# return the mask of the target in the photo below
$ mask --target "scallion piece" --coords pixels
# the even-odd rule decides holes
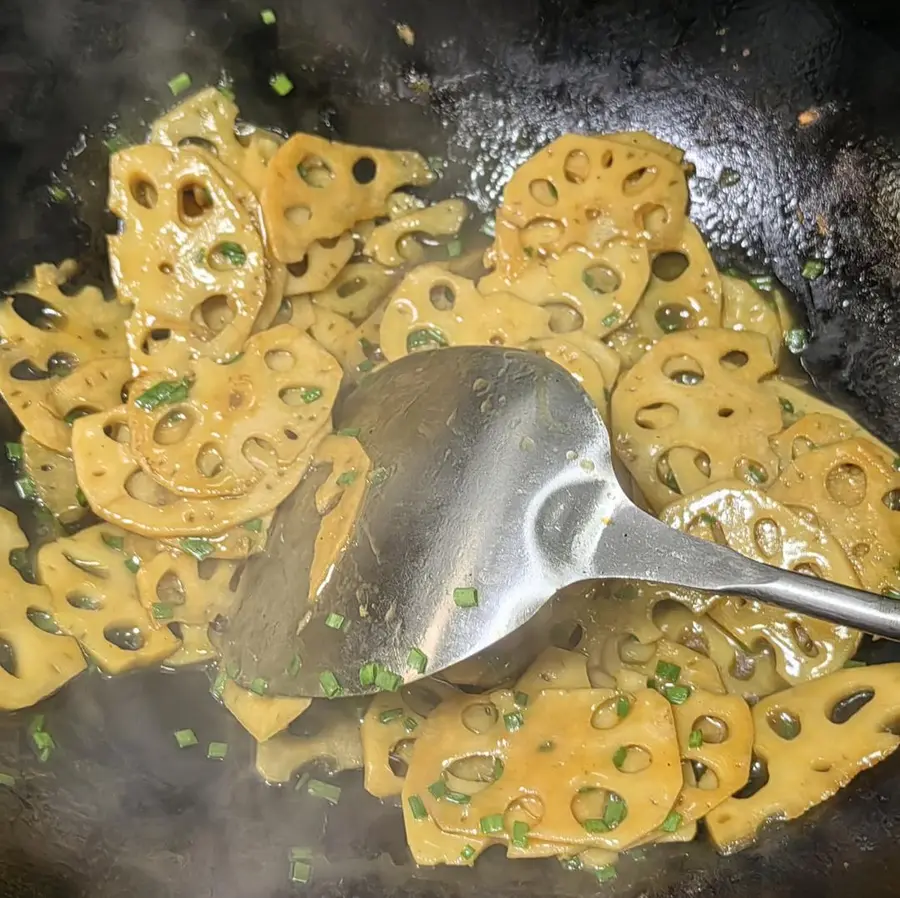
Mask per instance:
[[[618,312],[613,312],[604,317],[601,322],[603,326],[609,328],[614,326],[620,317]]]
[[[343,428],[337,431],[337,435],[352,438],[356,438],[360,436],[361,429],[357,427],[353,428]]]
[[[607,802],[603,818],[609,829],[613,829],[617,826],[624,820],[627,813],[627,807],[625,801],[617,796],[610,795]]]
[[[0,772],[0,786],[8,788],[14,788],[16,784],[16,778],[9,774]]]
[[[63,419],[66,424],[71,427],[75,421],[90,414],[90,412],[84,409],[75,408],[68,412]]]
[[[303,884],[308,883],[311,877],[312,867],[308,862],[300,860],[295,860],[291,862],[290,875],[290,881],[294,883]]]
[[[461,608],[469,608],[478,606],[478,591],[473,587],[459,587],[454,589],[453,594],[454,601],[457,606]]]
[[[190,88],[192,83],[191,78],[187,73],[183,72],[169,80],[168,85],[169,89],[173,96],[177,96]]]
[[[357,370],[361,373],[367,373],[371,372],[374,368],[374,362],[369,359],[365,359],[357,365]]]
[[[452,258],[461,256],[462,250],[462,242],[458,240],[449,241],[446,247],[448,257]]]
[[[195,746],[199,743],[195,732],[191,729],[183,729],[174,732],[174,736],[178,747],[182,749]]]
[[[418,726],[418,722],[414,718],[410,717],[406,717],[403,721],[403,726],[407,733],[413,732]]]
[[[287,676],[295,677],[298,675],[302,667],[302,660],[299,654],[295,653],[286,669]]]
[[[595,870],[595,876],[599,883],[609,882],[617,877],[617,869],[612,865],[605,865]]]
[[[268,8],[261,10],[260,17],[264,25],[272,25],[276,23],[276,14],[272,9]]]
[[[17,478],[14,482],[16,491],[20,498],[24,500],[33,500],[37,498],[37,491],[35,481],[28,475]]]
[[[255,677],[250,684],[250,691],[259,696],[264,696],[267,694],[269,686],[268,681],[262,677]]]
[[[342,630],[346,622],[345,616],[335,612],[330,612],[325,619],[325,626],[332,629],[338,630]]]
[[[663,832],[672,833],[676,832],[682,823],[683,817],[679,812],[674,811],[670,811],[660,827]]]
[[[152,411],[162,405],[177,403],[187,399],[191,388],[191,380],[186,377],[176,381],[162,381],[149,388],[135,400],[135,405],[145,411]]]
[[[188,537],[180,540],[179,545],[183,552],[192,556],[198,561],[202,561],[214,552],[214,546],[209,540],[201,537]]]
[[[162,602],[154,602],[151,607],[153,620],[161,621],[172,620],[174,617],[174,608],[170,603]]]
[[[527,823],[520,821],[515,821],[513,825],[512,838],[512,845],[523,850],[528,847],[528,835],[530,828]]]
[[[371,471],[368,477],[368,481],[370,485],[376,486],[380,485],[386,481],[390,475],[387,469],[383,467],[377,467]]]
[[[440,799],[445,796],[448,790],[444,781],[442,780],[437,780],[428,787],[429,793],[436,799]]]
[[[503,761],[499,758],[494,757],[493,778],[494,783],[501,777],[504,772],[505,768]]]
[[[703,742],[703,734],[701,730],[695,729],[690,732],[688,743],[689,748],[698,748],[702,746]]]
[[[529,695],[526,693],[520,691],[515,693],[514,697],[514,701],[517,706],[524,708],[528,706],[529,702]]]
[[[808,347],[808,334],[804,328],[794,328],[787,331],[784,335],[784,343],[787,349],[793,354],[800,354]]]
[[[376,672],[375,684],[381,691],[397,691],[403,683],[403,678],[397,674],[385,668],[379,666]]]
[[[323,691],[328,698],[333,698],[342,694],[343,690],[337,678],[333,672],[327,670],[320,673],[319,678]]]
[[[748,279],[750,284],[757,290],[762,291],[772,291],[774,284],[774,280],[772,275],[764,275],[766,274],[753,276]]]
[[[374,685],[378,668],[378,665],[374,662],[368,662],[361,667],[359,673],[359,680],[362,687],[370,687]]]
[[[308,794],[314,797],[322,799],[333,805],[337,805],[340,799],[342,790],[339,786],[321,781],[317,779],[310,779],[307,786],[307,790]]]
[[[254,518],[254,519],[244,522],[242,526],[245,529],[251,532],[258,533],[262,531],[263,527],[263,522],[261,518]]]
[[[50,734],[43,729],[43,715],[39,715],[39,723],[29,728],[29,733],[33,747],[38,759],[42,763],[46,763],[49,759],[56,747],[55,742]]]
[[[389,709],[382,712],[379,716],[379,720],[382,724],[386,724],[402,718],[404,714],[404,709],[399,707],[397,708]]]
[[[245,264],[247,259],[246,253],[240,245],[234,242],[223,242],[216,247],[216,252],[223,257],[230,264],[236,267],[239,267]]]
[[[760,485],[768,480],[765,470],[756,464],[751,463],[747,465],[747,476],[755,485]]]
[[[691,692],[690,687],[682,685],[666,686],[662,691],[663,694],[670,703],[674,705],[680,705],[685,703],[690,696]]]
[[[306,404],[310,404],[318,400],[322,397],[323,393],[322,389],[317,387],[304,387],[299,390],[301,400]]]
[[[811,281],[820,278],[825,270],[825,262],[815,259],[808,259],[803,267],[801,273],[804,278]]]
[[[782,409],[786,414],[793,415],[795,411],[793,404],[787,399],[783,397],[779,397],[779,402]]]
[[[417,673],[422,674],[426,671],[428,660],[427,656],[418,647],[414,647],[410,649],[407,660],[408,666],[414,669]]]
[[[228,677],[225,670],[219,670],[213,683],[211,689],[212,695],[217,698],[221,698],[227,683]]]
[[[511,713],[504,714],[503,718],[505,727],[508,732],[517,732],[524,724],[524,717],[520,711],[510,712]]]
[[[615,752],[612,757],[612,762],[617,769],[621,770],[627,757],[628,751],[625,746],[620,746]]]
[[[407,352],[412,352],[423,349],[438,347],[445,347],[449,345],[446,337],[438,328],[422,328],[410,332],[406,339]]]
[[[628,716],[630,709],[630,702],[628,698],[624,696],[618,696],[616,703],[616,714],[619,719],[623,719]]]
[[[310,774],[307,772],[303,772],[298,778],[294,786],[294,791],[299,792],[305,789],[306,785],[310,778]]]
[[[565,870],[571,872],[583,869],[583,861],[577,856],[572,857],[562,857],[558,858],[560,866]]]
[[[124,548],[124,537],[116,536],[102,532],[101,537],[104,543],[110,548],[121,552]]]
[[[676,683],[680,675],[681,669],[678,665],[664,661],[659,661],[655,670],[655,675],[658,680],[669,683]]]
[[[467,794],[451,790],[448,790],[445,795],[445,800],[452,803],[460,805],[471,803],[471,796]]]
[[[228,744],[224,742],[209,742],[207,753],[207,758],[213,760],[223,760],[226,758],[228,751]]]
[[[60,203],[66,202],[69,198],[69,194],[66,189],[56,184],[52,184],[48,186],[48,192],[50,197],[53,202]]]
[[[5,447],[7,459],[13,462],[20,462],[23,458],[23,450],[21,442],[6,442]]]
[[[336,480],[337,485],[342,486],[349,486],[353,484],[358,477],[358,472],[354,470],[350,470],[339,475]]]
[[[893,460],[892,465],[895,471],[900,471],[900,457],[897,457]]]
[[[603,819],[595,818],[587,818],[582,824],[586,832],[593,834],[604,833],[609,831],[609,826]]]
[[[136,574],[140,567],[140,559],[136,556],[132,556],[125,559],[124,564],[129,571]]]
[[[463,847],[460,853],[460,858],[466,861],[472,860],[477,852],[474,847],[468,844]]]
[[[80,487],[76,487],[75,494],[75,498],[78,505],[83,508],[88,508],[88,502],[86,497],[84,493]]]
[[[269,80],[269,84],[276,94],[283,97],[290,93],[294,87],[293,83],[289,77],[284,73],[278,73],[271,76]]]
[[[849,669],[854,668],[858,668],[867,666],[866,662],[856,659],[850,659],[844,663],[843,667]]]
[[[503,831],[504,827],[503,814],[493,814],[481,818],[479,824],[480,829],[483,834],[488,835],[495,834]]]
[[[699,516],[699,520],[703,523],[711,527],[716,525],[717,521],[716,517],[711,514],[707,512],[702,512]]]
[[[428,814],[423,801],[419,795],[411,795],[408,800],[408,804],[415,820],[422,820],[427,818]]]

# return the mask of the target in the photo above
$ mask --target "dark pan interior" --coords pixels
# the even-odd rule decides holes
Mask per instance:
[[[74,255],[90,260],[89,277],[103,274],[105,150],[101,140],[112,124],[129,139],[140,139],[145,122],[171,101],[165,82],[183,69],[199,84],[215,82],[223,69],[234,76],[239,104],[249,120],[365,143],[418,149],[451,162],[439,191],[466,194],[486,211],[515,163],[561,132],[644,128],[683,147],[696,166],[692,215],[716,247],[719,260],[755,272],[771,268],[802,302],[814,337],[804,360],[824,389],[887,440],[900,445],[900,323],[896,303],[900,286],[900,115],[900,22],[890,6],[871,2],[644,2],[566,3],[559,0],[464,0],[443,4],[396,0],[268,0],[264,3],[191,0],[5,0],[0,18],[0,284],[12,284],[34,263]],[[340,805],[332,809],[291,790],[264,788],[251,773],[250,738],[210,700],[204,673],[180,674],[177,687],[162,673],[108,680],[86,675],[42,706],[60,748],[48,766],[33,761],[23,731],[31,712],[0,717],[0,768],[22,771],[21,788],[0,791],[0,896],[268,898],[297,892],[286,880],[289,847],[311,845],[324,854],[307,893],[333,896],[581,894],[596,888],[591,879],[540,861],[507,864],[492,852],[472,871],[412,871],[402,847],[398,813],[365,795],[351,776]],[[673,846],[621,864],[619,881],[603,890],[628,895],[894,896],[900,879],[900,762],[896,758],[859,777],[849,789],[799,822],[768,832],[755,849],[721,860],[705,845]],[[221,765],[175,748],[171,732],[193,726],[201,740],[228,739],[232,751]],[[47,183],[65,165],[84,199],[75,216],[47,200]],[[275,70],[287,71],[297,88],[284,100],[270,92],[266,79]],[[805,259],[828,259],[827,276],[810,284],[799,275]],[[395,35],[396,22],[409,23],[417,39],[409,48]],[[275,8],[279,24],[268,29],[258,20],[261,5]],[[819,123],[801,130],[797,114],[815,106]],[[891,646],[881,642],[869,649],[882,661],[893,657]]]

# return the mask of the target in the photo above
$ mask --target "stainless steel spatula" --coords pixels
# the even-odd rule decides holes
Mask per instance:
[[[900,605],[896,601],[757,563],[721,546],[682,534],[641,511],[625,495],[614,474],[608,430],[588,397],[567,371],[537,354],[499,348],[459,347],[414,354],[371,374],[335,413],[337,427],[356,428],[373,465],[387,475],[370,485],[354,536],[313,605],[307,602],[312,544],[319,521],[312,500],[323,473],[311,474],[277,514],[266,553],[250,561],[240,582],[237,607],[221,636],[226,660],[245,685],[262,679],[271,694],[295,695],[358,694],[434,673],[492,645],[525,623],[564,585],[597,578],[635,579],[753,598],[892,638],[900,637]]]

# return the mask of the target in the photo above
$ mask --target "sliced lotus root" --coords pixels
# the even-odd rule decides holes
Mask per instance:
[[[706,816],[706,826],[717,848],[724,854],[736,850],[755,839],[758,828],[771,819],[788,820],[798,817],[836,793],[862,771],[873,766],[897,750],[900,740],[892,731],[900,711],[900,663],[838,670],[824,678],[805,683],[763,699],[752,710],[755,729],[754,752],[757,770],[741,793],[723,802]]]
[[[425,265],[411,271],[395,290],[385,311],[381,326],[380,347],[386,358],[393,361],[419,349],[451,345],[491,345],[520,346],[529,341],[547,335],[549,328],[549,312],[509,294],[495,293],[488,297],[483,296],[472,282],[451,273],[435,265]]]
[[[179,374],[193,355],[226,361],[239,351],[249,335],[267,293],[267,269],[263,241],[252,213],[228,188],[211,163],[197,152],[173,151],[163,146],[141,145],[117,152],[110,160],[109,208],[126,223],[121,233],[108,239],[112,272],[121,299],[135,306],[127,327],[131,360],[142,370],[169,370]]]
[[[645,247],[616,241],[599,248],[571,247],[556,258],[531,263],[520,271],[515,279],[507,279],[498,271],[482,279],[478,285],[479,291],[488,296],[495,292],[510,292],[524,300],[550,310],[550,328],[561,335],[577,330],[599,339],[624,324],[634,311],[647,285],[650,274],[649,257]]]
[[[710,658],[717,667],[727,692],[740,696],[747,702],[754,703],[763,697],[786,688],[788,684],[777,672],[774,651],[768,646],[757,647],[753,650],[748,649],[707,615],[696,615],[675,601],[667,601],[653,608],[653,619],[668,640],[681,644]]]
[[[116,407],[123,402],[133,376],[131,364],[127,357],[94,359],[78,366],[71,374],[59,380],[50,388],[49,397],[55,414],[70,426],[73,420],[85,414],[98,412]]]
[[[380,693],[373,698],[362,721],[360,732],[365,763],[364,782],[366,790],[376,797],[383,798],[400,794],[408,761],[419,727],[442,701],[460,693],[451,686],[431,679],[407,685],[399,692]]]
[[[209,663],[217,658],[218,654],[209,637],[209,629],[207,625],[198,626],[182,625],[179,629],[179,647],[174,653],[166,658],[163,664],[164,668],[178,668]]]
[[[597,248],[616,238],[647,245],[653,251],[676,248],[686,219],[688,192],[682,168],[658,153],[607,139],[568,134],[545,147],[518,168],[504,190],[502,204],[497,212],[495,255],[498,270],[505,276],[515,276],[534,255],[556,255],[574,244]]]
[[[73,460],[67,456],[47,449],[26,432],[21,437],[22,453],[22,463],[24,472],[34,483],[38,500],[47,508],[64,524],[73,524],[84,516],[86,509],[78,500],[77,485]]]
[[[811,451],[845,441],[861,435],[861,430],[851,419],[828,414],[812,413],[801,416],[796,422],[774,437],[769,440],[781,461],[783,470],[791,465],[794,460]]]
[[[625,145],[653,152],[666,158],[673,164],[685,167],[683,163],[684,151],[678,147],[668,143],[645,131],[630,131],[626,132],[614,132],[604,135],[604,139]]]
[[[822,529],[807,522],[771,496],[735,483],[725,483],[710,488],[669,506],[660,517],[664,522],[691,535],[719,542],[748,557],[783,569],[809,574],[829,581],[859,587],[859,581],[853,567],[836,539]],[[774,647],[778,673],[792,684],[825,674],[839,667],[854,654],[860,638],[858,631],[756,601],[739,598],[723,598],[710,608],[709,615],[748,648],[762,641]]]
[[[285,470],[307,457],[323,429],[330,429],[331,413],[342,375],[338,362],[309,336],[288,324],[252,336],[240,357],[226,367],[206,358],[197,360],[191,381],[172,382],[149,376],[138,379],[130,393],[128,420],[132,447],[143,469],[161,484],[179,495],[202,498],[244,495],[272,469]],[[166,391],[179,382],[178,398],[169,399]]]
[[[773,357],[777,358],[782,349],[782,326],[777,307],[769,297],[757,291],[747,280],[723,275],[721,279],[722,287],[722,326],[726,328],[756,332],[765,336],[769,344]]]
[[[42,444],[56,451],[68,454],[71,431],[64,413],[60,414],[52,397],[61,380],[93,360],[127,356],[124,325],[129,312],[117,303],[105,301],[99,289],[86,287],[68,296],[61,289],[77,271],[75,263],[67,260],[58,267],[47,264],[36,266],[31,279],[16,287],[0,308],[0,394],[28,432]]]
[[[310,134],[295,134],[276,153],[270,162],[261,196],[269,239],[277,260],[288,263],[303,259],[313,241],[336,237],[360,221],[381,215],[392,192],[405,185],[425,186],[436,177],[422,156],[414,152],[398,152],[331,142]]]
[[[587,667],[587,658],[581,653],[552,646],[545,649],[529,666],[516,683],[516,691],[530,697],[548,689],[559,689],[568,690],[586,688],[591,688]]]
[[[69,636],[60,633],[54,620],[52,595],[46,587],[27,583],[9,563],[11,552],[24,550],[29,544],[19,528],[15,515],[6,509],[0,509],[0,558],[4,559],[0,571],[0,588],[4,594],[0,606],[0,689],[0,711],[14,711],[29,707],[54,692],[85,669],[86,663],[77,642]]]
[[[815,521],[832,535],[847,554],[865,588],[888,595],[900,596],[900,577],[896,548],[900,539],[900,473],[894,468],[892,457],[887,456],[875,445],[864,439],[851,439],[808,452],[795,458],[772,487],[772,495],[803,517]]]
[[[226,562],[207,560],[200,564],[194,557],[178,552],[162,552],[141,565],[136,575],[138,597],[155,626],[164,627],[172,623],[194,626],[208,625],[220,614],[227,615],[233,596],[229,584],[236,566]]]
[[[38,576],[52,594],[53,614],[62,631],[76,638],[104,672],[114,674],[158,664],[178,648],[178,640],[168,629],[154,627],[147,611],[140,603],[135,575],[127,565],[119,541],[124,538],[120,530],[100,524],[44,546],[37,553]]]
[[[506,709],[496,696],[469,696],[442,704],[422,726],[403,789],[404,804],[417,795],[442,830],[472,835],[495,834],[499,840],[511,837],[515,822],[527,823],[529,839],[619,850],[661,825],[683,785],[670,705],[658,693],[645,689],[635,696],[624,718],[616,712],[618,694],[607,689],[548,690],[530,699],[526,709]],[[644,761],[626,773],[613,760],[622,747]]]
[[[417,238],[420,234],[429,237],[449,237],[457,234],[468,216],[467,204],[462,199],[448,199],[427,207],[409,209],[387,222],[376,226],[366,241],[363,252],[385,267],[393,268],[424,263],[428,255],[426,249]]]
[[[209,560],[242,560],[265,550],[268,534],[274,515],[270,513],[244,523],[219,535],[201,538],[201,543],[197,544],[195,539],[193,543],[188,544],[195,555],[198,549]],[[160,541],[160,545],[168,549],[185,552],[184,539],[165,539]]]
[[[349,383],[355,383],[363,376],[383,366],[387,361],[380,347],[380,329],[387,304],[378,307],[363,323],[356,327],[341,315],[318,306],[314,306],[314,319],[309,331],[313,338],[340,362]]]
[[[778,475],[778,460],[768,440],[782,429],[781,410],[774,395],[760,388],[760,381],[776,367],[764,338],[759,334],[704,328],[671,334],[663,339],[621,378],[612,398],[613,445],[653,509],[658,511],[679,497],[721,480],[740,478],[753,485],[771,484]]]
[[[634,310],[632,318],[640,333],[656,342],[668,333],[695,328],[716,328],[720,326],[722,315],[722,285],[714,263],[702,235],[694,225],[687,221],[679,242],[666,252],[658,253],[652,258],[651,275],[646,291]]]
[[[241,688],[234,681],[229,679],[225,683],[222,693],[222,701],[225,706],[258,743],[264,742],[287,728],[289,724],[309,708],[312,699],[262,695]]]
[[[290,263],[287,267],[288,275],[284,293],[289,296],[319,292],[326,289],[335,279],[354,254],[356,242],[352,233],[348,231],[338,237],[312,243],[303,259],[298,262]]]
[[[444,832],[428,815],[417,817],[405,802],[402,807],[407,845],[415,863],[420,866],[450,865],[455,866],[472,866],[479,855],[496,841],[484,836],[462,835]]]
[[[654,341],[651,336],[644,334],[634,319],[629,319],[623,326],[607,335],[604,341],[607,346],[616,353],[620,359],[622,367],[627,370],[635,365],[654,345]]]
[[[363,767],[363,757],[358,713],[348,713],[342,714],[333,714],[324,728],[313,736],[297,736],[286,733],[280,733],[258,744],[255,764],[257,771],[268,783],[287,783],[298,770],[314,761],[322,760],[334,771],[359,769]]]
[[[126,408],[122,406],[111,411],[84,417],[75,422],[73,436],[73,453],[78,481],[91,508],[98,516],[140,535],[153,538],[182,537],[210,537],[270,513],[295,489],[308,469],[304,459],[287,469],[267,468],[265,475],[246,495],[235,498],[190,498],[179,496],[165,489],[142,470],[137,457],[126,442],[119,442],[128,432]]]
[[[363,322],[387,296],[396,283],[396,277],[376,263],[364,261],[347,264],[327,288],[316,293],[311,297],[314,307],[321,308],[340,314],[356,324]]]

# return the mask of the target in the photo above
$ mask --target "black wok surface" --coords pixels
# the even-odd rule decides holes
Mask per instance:
[[[683,147],[695,165],[692,215],[717,248],[719,260],[753,272],[771,268],[803,304],[814,338],[804,359],[824,389],[886,439],[900,445],[900,323],[896,301],[900,287],[900,23],[890,4],[814,2],[563,2],[559,0],[463,0],[444,4],[396,0],[214,0],[4,0],[0,12],[0,281],[11,285],[35,262],[75,255],[91,261],[89,277],[103,273],[105,147],[110,124],[133,141],[170,98],[165,82],[184,69],[198,85],[215,82],[223,68],[235,78],[238,103],[249,120],[359,142],[418,149],[451,162],[438,192],[466,194],[487,210],[513,166],[538,146],[567,130],[647,129]],[[292,790],[263,787],[251,772],[251,739],[209,699],[205,673],[139,675],[109,681],[87,674],[40,707],[60,748],[48,765],[35,762],[23,732],[32,712],[0,716],[0,769],[20,773],[17,790],[0,789],[0,897],[269,898],[301,892],[332,896],[577,895],[598,890],[592,879],[543,862],[506,863],[492,851],[471,871],[414,871],[403,849],[398,812],[365,795],[350,775],[340,804],[333,809]],[[766,833],[755,848],[721,860],[704,844],[670,847],[621,863],[619,879],[602,892],[639,896],[892,896],[900,893],[900,758],[892,758],[801,821]],[[222,764],[176,749],[171,731],[192,726],[202,742],[226,739],[231,751]],[[322,856],[306,889],[287,884],[289,847],[313,846]],[[65,164],[83,199],[76,216],[47,200],[47,183]],[[285,100],[268,90],[268,75],[285,70],[297,87]],[[811,256],[828,259],[827,275],[810,285],[799,273]],[[408,22],[417,36],[412,48],[397,39],[395,22]],[[800,129],[797,114],[814,106],[821,115],[816,125]],[[262,5],[275,8],[279,24],[267,29],[258,19]],[[884,661],[893,648],[881,642],[871,650]]]

